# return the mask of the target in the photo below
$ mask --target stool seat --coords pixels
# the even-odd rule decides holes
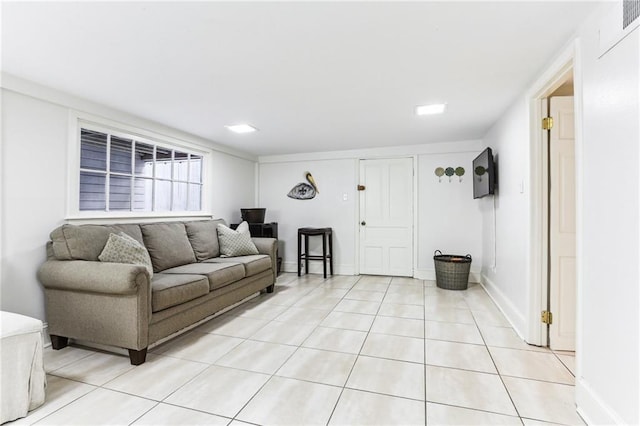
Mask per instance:
[[[330,274],[333,275],[333,261],[332,248],[333,244],[332,239],[332,228],[328,227],[320,228],[304,227],[298,229],[298,276],[301,276],[301,270],[304,261],[305,274],[308,274],[308,262],[311,260],[319,260],[323,261],[323,273],[325,280],[327,277],[327,261],[329,262],[330,270]],[[323,250],[322,255],[313,255],[309,254],[309,236],[322,236],[322,246]],[[302,249],[302,242],[304,239],[304,253]]]
[[[299,228],[298,232],[308,235],[320,235],[328,232],[332,232],[332,228],[328,227],[326,228]]]
[[[43,325],[42,321],[19,314],[1,311],[0,316],[0,337],[1,363],[0,376],[2,396],[1,401],[0,422],[4,423],[27,415],[28,411],[35,409],[44,403],[45,395],[46,377],[43,362],[43,339],[42,335]]]

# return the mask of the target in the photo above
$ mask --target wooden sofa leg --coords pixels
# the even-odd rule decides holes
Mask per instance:
[[[68,345],[68,338],[66,337],[54,335],[50,335],[51,343],[52,343],[52,347],[54,350],[58,350],[62,349]]]
[[[130,360],[131,365],[138,365],[142,364],[146,361],[147,349],[148,348],[143,348],[145,349],[138,350],[128,349]]]
[[[275,288],[275,284],[273,284],[271,285],[266,288],[268,294],[269,293],[273,293]]]

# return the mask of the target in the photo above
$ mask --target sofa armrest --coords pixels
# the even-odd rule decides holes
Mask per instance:
[[[278,247],[277,240],[273,238],[255,237],[252,240],[256,246],[260,254],[265,254],[270,256],[271,258],[273,274],[274,274],[274,284],[277,277],[277,255]]]
[[[49,333],[61,341],[70,338],[130,349],[136,352],[141,351],[148,347],[149,323],[151,316],[151,285],[148,272],[144,266],[137,265],[78,260],[48,260],[39,268],[38,277],[45,288],[45,301]]]
[[[116,295],[129,295],[137,293],[144,286],[150,289],[150,283],[149,274],[145,267],[141,265],[78,260],[48,260],[39,268],[38,277],[44,288],[71,291],[76,291],[111,294]]]

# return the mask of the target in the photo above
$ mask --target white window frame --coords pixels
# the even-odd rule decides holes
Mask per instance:
[[[211,164],[212,149],[164,134],[72,110],[69,117],[68,174],[67,197],[67,209],[66,220],[109,219],[152,219],[212,217],[209,194],[211,186],[209,168]],[[136,141],[164,148],[184,151],[202,156],[202,171],[201,209],[197,211],[94,211],[80,210],[80,178],[81,132],[82,128],[106,133],[115,136],[137,140]]]

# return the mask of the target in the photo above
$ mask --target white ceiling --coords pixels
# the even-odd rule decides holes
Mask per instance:
[[[472,2],[112,2],[100,3],[90,2],[2,3],[2,71],[182,130],[221,144],[258,155],[311,152],[480,139],[509,104],[532,82],[597,4],[592,2]],[[414,116],[415,105],[446,101],[448,111],[442,116]],[[245,122],[261,129],[258,133],[235,135],[223,126]]]

